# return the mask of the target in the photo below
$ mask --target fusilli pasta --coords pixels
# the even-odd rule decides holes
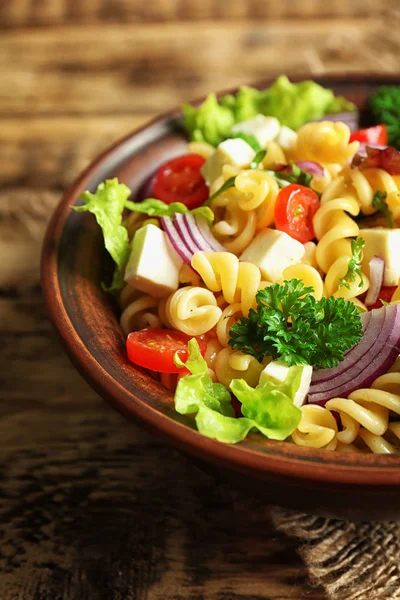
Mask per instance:
[[[339,122],[323,121],[321,122],[313,122],[307,123],[300,128],[297,133],[297,142],[293,149],[291,149],[289,156],[292,160],[313,161],[323,165],[338,164],[343,166],[352,158],[358,149],[359,143],[355,142],[349,143],[351,133],[349,128],[345,123]]]
[[[238,201],[240,196],[239,192],[234,188],[230,188],[215,198],[211,203],[211,207],[215,214],[215,222],[211,230],[216,239],[225,247],[227,251],[235,254],[239,254],[247,247],[254,237],[256,230],[257,220],[255,211],[245,211],[239,207]]]
[[[158,311],[159,317],[162,323],[168,327],[171,327],[188,335],[195,336],[201,335],[211,330],[217,323],[222,313],[221,309],[217,305],[217,301],[213,293],[209,290],[204,288],[193,286],[186,286],[179,289],[169,296],[164,298],[159,302]]]
[[[260,375],[265,365],[260,363],[252,356],[233,349],[229,347],[225,347],[218,352],[212,367],[217,377],[218,381],[223,383],[228,389],[232,379],[239,378],[243,379],[251,386],[257,386]]]
[[[151,328],[157,328],[161,326],[161,321],[157,314],[159,299],[153,297],[148,295],[141,295],[126,305],[121,314],[120,321],[121,329],[126,336],[131,332],[150,327]]]
[[[200,274],[208,289],[214,292],[221,292],[228,303],[240,302],[243,315],[247,316],[250,309],[255,304],[255,297],[261,282],[261,274],[259,269],[255,264],[247,262],[239,262],[238,258],[233,254],[228,252],[196,252],[192,258],[192,267]]]
[[[340,280],[346,275],[349,263],[352,257],[351,238],[355,238],[360,233],[357,223],[348,215],[357,216],[360,210],[358,202],[354,197],[342,195],[343,187],[343,177],[337,177],[322,195],[321,204],[314,217],[313,224],[318,243],[316,251],[316,259],[319,267],[326,274],[325,283],[325,290],[327,297],[332,295],[349,299],[361,294],[368,289],[369,283],[367,276],[363,273],[363,282],[359,279],[349,283],[349,288],[344,286],[340,287]]]

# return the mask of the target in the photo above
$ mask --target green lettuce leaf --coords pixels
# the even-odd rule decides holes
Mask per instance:
[[[108,291],[116,291],[122,287],[125,266],[129,257],[129,242],[127,229],[122,224],[122,214],[126,203],[131,191],[125,184],[119,183],[117,178],[100,183],[94,194],[88,191],[82,192],[81,197],[84,204],[72,208],[78,212],[82,212],[89,211],[94,215],[98,224],[101,228],[103,234],[105,247],[113,259],[116,265],[112,283]]]
[[[221,142],[228,137],[235,120],[231,109],[220,105],[215,95],[211,93],[203,103],[198,107],[194,107],[190,105],[184,105],[182,108],[184,117],[183,118],[184,125],[191,141],[205,141],[216,147]]]
[[[234,413],[231,403],[230,395],[227,389],[221,383],[213,383],[209,374],[207,364],[200,352],[197,340],[194,338],[188,342],[188,351],[189,355],[186,363],[183,363],[177,353],[173,359],[178,367],[185,367],[189,370],[191,374],[180,379],[176,390],[175,399],[175,409],[181,414],[190,414],[198,411],[204,406],[221,414],[233,417]]]
[[[194,215],[198,215],[204,217],[211,226],[214,220],[214,213],[208,206],[202,206],[189,211],[185,204],[178,202],[167,204],[160,200],[152,198],[149,198],[137,203],[130,201],[125,201],[125,207],[129,210],[149,215],[151,217],[157,217],[168,216],[172,217],[176,213],[182,213],[189,212]]]
[[[260,102],[260,112],[277,118],[283,126],[285,125],[295,130],[308,121],[321,118],[328,113],[337,112],[341,112],[344,107],[343,99],[336,99],[332,90],[325,88],[310,80],[302,81],[298,83],[291,83],[287,77],[282,75],[271,86]],[[346,110],[356,110],[355,105],[346,101]]]
[[[289,436],[298,425],[301,413],[293,404],[293,399],[288,395],[298,389],[299,369],[291,368],[284,383],[278,384],[268,381],[265,385],[252,388],[243,380],[232,380],[231,389],[242,404],[243,417],[235,418],[228,390],[221,383],[213,383],[208,372],[207,363],[201,355],[197,341],[193,339],[188,344],[189,356],[185,364],[175,354],[175,364],[180,367],[185,366],[191,374],[180,379],[175,394],[175,408],[179,414],[196,414],[195,420],[199,432],[207,436],[225,443],[236,443],[244,439],[251,430],[257,430],[271,439],[282,440]]]
[[[253,427],[258,430],[270,439],[279,440],[284,440],[295,430],[300,421],[301,416],[301,412],[293,403],[293,398],[284,393],[289,390],[294,383],[294,380],[290,383],[277,384],[273,382],[268,382],[264,385],[253,388],[242,379],[232,380],[230,388],[242,405],[242,414],[253,422]],[[292,378],[295,379],[296,375]]]
[[[352,112],[358,109],[357,108],[356,105],[342,96],[334,96],[331,103],[327,106],[325,114],[332,114],[344,112]]]
[[[247,86],[242,86],[236,95],[234,108],[235,120],[237,122],[245,121],[254,117],[261,112],[261,104],[269,90],[261,90]]]
[[[287,77],[282,74],[268,89],[260,90],[247,86],[242,86],[236,95],[226,95],[218,102],[214,94],[210,94],[202,105],[197,108],[187,105],[183,106],[184,118],[184,125],[191,140],[206,141],[216,146],[230,135],[233,124],[247,120],[259,114],[276,117],[281,123],[295,130],[308,121],[321,118],[328,114],[356,110],[356,106],[344,98],[335,96],[332,90],[323,87],[311,80],[302,81],[298,83],[291,83]]]

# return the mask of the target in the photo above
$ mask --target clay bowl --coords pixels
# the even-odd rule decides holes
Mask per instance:
[[[179,109],[161,116],[143,128],[130,134],[96,159],[67,192],[54,213],[45,237],[42,259],[42,278],[44,294],[52,320],[73,363],[92,387],[123,415],[169,442],[223,479],[246,488],[271,503],[303,510],[307,512],[353,519],[389,519],[400,516],[400,456],[378,456],[371,454],[346,454],[302,448],[286,442],[271,442],[254,433],[238,445],[228,445],[203,437],[191,425],[191,421],[175,414],[171,395],[145,372],[129,363],[125,354],[124,339],[118,323],[118,311],[112,299],[101,290],[100,284],[110,263],[103,248],[101,234],[92,216],[71,211],[70,206],[79,202],[80,193],[86,189],[94,190],[101,180],[116,176],[135,192],[150,173],[166,159],[185,152],[186,139],[179,128]],[[369,93],[382,84],[400,84],[400,77],[342,75],[317,78],[319,82],[361,105]],[[266,87],[271,81],[262,81],[257,87]]]

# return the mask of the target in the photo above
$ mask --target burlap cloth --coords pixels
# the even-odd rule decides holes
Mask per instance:
[[[300,543],[299,552],[308,568],[311,582],[324,588],[329,599],[334,600],[400,600],[400,523],[390,522],[383,523],[365,522],[356,523],[313,516],[274,507],[270,510],[273,521],[278,530],[298,539]]]

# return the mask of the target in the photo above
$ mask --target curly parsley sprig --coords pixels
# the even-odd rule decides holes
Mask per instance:
[[[341,278],[339,283],[338,288],[345,287],[350,290],[350,283],[355,282],[358,276],[359,280],[358,287],[362,287],[364,283],[363,275],[362,274],[361,265],[363,258],[363,249],[365,245],[364,239],[360,237],[351,240],[351,249],[352,255],[350,260],[348,264],[348,268],[345,276]]]
[[[278,358],[289,366],[300,364],[310,364],[317,368],[327,368],[336,366],[343,359],[345,352],[358,342],[362,335],[362,325],[356,306],[352,303],[340,298],[333,297],[316,300],[312,294],[313,288],[304,286],[301,280],[294,279],[281,284],[275,284],[261,290],[256,294],[257,308],[250,310],[248,317],[242,317],[231,327],[229,343],[233,349],[238,349],[253,356],[260,361],[266,356]]]
[[[379,211],[381,211],[385,218],[389,228],[393,228],[394,226],[393,218],[393,214],[388,205],[386,200],[387,196],[386,192],[378,191],[377,190],[372,201],[372,206]]]

